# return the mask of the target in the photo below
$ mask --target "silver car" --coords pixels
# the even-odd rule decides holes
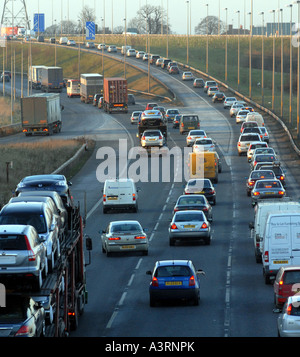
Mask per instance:
[[[207,135],[205,131],[203,130],[199,130],[195,129],[197,130],[190,130],[186,138],[186,142],[188,147],[193,146],[194,143],[196,139],[208,138],[207,137]]]
[[[232,105],[230,109],[230,117],[232,117],[236,115],[239,111],[240,109],[244,107],[245,106],[241,103],[236,103],[232,104]]]
[[[173,246],[177,240],[186,241],[201,241],[203,240],[206,245],[209,245],[211,240],[211,229],[210,224],[207,219],[203,211],[187,210],[183,211],[179,211],[175,213],[169,226],[169,242],[170,246]]]
[[[296,294],[294,296],[288,297],[283,307],[282,311],[277,320],[277,324],[278,334],[279,337],[300,337],[300,296]]]
[[[251,192],[252,205],[254,206],[259,200],[264,199],[275,199],[273,198],[279,199],[285,197],[286,194],[284,189],[279,179],[265,179],[267,180],[262,179],[257,181],[256,182]]]
[[[164,144],[164,139],[162,134],[160,130],[156,130],[155,129],[151,130],[145,130],[142,135],[141,140],[141,146],[144,147],[162,147]]]
[[[143,112],[141,111],[136,111],[132,112],[130,120],[131,120],[131,124],[138,124],[139,119],[139,115]]]
[[[208,96],[211,97],[218,92],[219,92],[219,88],[217,87],[209,87],[207,93]]]
[[[245,153],[246,154],[251,143],[255,141],[255,142],[260,141],[260,135],[256,133],[248,133],[246,134],[241,134],[238,140],[237,147],[239,156]]]
[[[237,99],[234,97],[226,97],[223,103],[225,109],[228,108],[230,108],[235,101],[236,103]]]
[[[109,223],[106,229],[102,231],[101,239],[102,241],[102,252],[107,254],[108,257],[112,252],[118,252],[139,251],[143,253],[143,255],[147,255],[148,253],[149,244],[147,236],[144,230],[139,222],[135,220],[124,220],[120,221],[113,221]]]
[[[240,109],[236,115],[236,124],[238,124],[244,122],[245,122],[247,114],[251,111],[247,110]]]
[[[32,284],[35,289],[40,289],[42,285],[43,277],[47,275],[47,270],[46,247],[44,243],[44,238],[39,237],[38,233],[34,227],[29,225],[0,225],[0,276],[1,282],[7,279],[7,283],[13,282],[18,278],[23,281],[32,281]]]

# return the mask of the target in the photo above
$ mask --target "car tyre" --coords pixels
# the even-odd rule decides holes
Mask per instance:
[[[169,244],[170,246],[174,246],[175,244],[175,239],[174,238],[170,238],[169,240]]]

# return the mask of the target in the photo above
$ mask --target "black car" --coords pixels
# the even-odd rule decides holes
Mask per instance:
[[[255,170],[251,172],[246,182],[246,187],[247,195],[250,196],[251,196],[251,192],[257,180],[266,179],[274,179],[276,178],[274,172],[271,170]]]
[[[181,195],[178,199],[173,209],[173,214],[178,211],[187,210],[199,210],[203,211],[206,216],[207,220],[211,223],[213,219],[212,208],[207,199],[204,195],[200,195],[194,194],[192,195]]]
[[[218,102],[223,102],[225,100],[225,96],[224,93],[220,92],[216,93],[213,96],[212,101],[213,103]]]
[[[0,306],[0,337],[40,337],[45,336],[45,313],[44,309],[40,303],[35,301],[32,298],[28,297],[9,295],[6,298],[5,306]]]
[[[204,194],[208,201],[213,203],[214,206],[216,203],[216,191],[210,179],[204,179],[206,178],[202,179],[190,179],[187,183],[184,190],[184,194]]]
[[[174,119],[173,120],[173,128],[179,128],[179,126],[181,115],[176,115]]]
[[[71,184],[71,182],[68,182],[65,176],[60,174],[44,174],[38,175],[27,176],[23,178],[17,186],[15,192],[17,196],[20,192],[31,191],[56,191],[60,196],[66,208],[73,207],[73,201],[69,187]]]
[[[259,170],[272,170],[274,173],[277,179],[280,180],[280,181],[285,188],[286,183],[285,180],[285,174],[282,169],[280,165],[281,164],[276,162],[272,164],[265,164],[260,167]]]
[[[128,94],[128,104],[136,105],[135,104],[135,98],[133,94]]]

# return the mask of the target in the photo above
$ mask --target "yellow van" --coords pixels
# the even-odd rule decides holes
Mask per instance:
[[[189,163],[188,161],[190,179],[195,178],[209,178],[212,182],[217,183],[218,181],[218,173],[221,172],[221,165],[218,153],[214,151],[213,152],[203,151],[204,152],[190,153],[189,156]]]

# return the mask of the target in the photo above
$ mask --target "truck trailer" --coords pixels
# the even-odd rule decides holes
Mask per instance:
[[[105,111],[109,113],[114,112],[123,112],[128,113],[128,105],[127,84],[127,80],[123,78],[116,77],[114,78],[104,78],[104,94],[103,99],[104,97],[103,107]]]
[[[63,69],[60,67],[49,67],[46,66],[42,67],[40,72],[41,90],[45,92],[62,92],[62,89],[64,85],[63,78]]]
[[[41,70],[46,67],[44,66],[34,65],[29,67],[29,87],[30,85],[32,89],[41,89]]]
[[[37,94],[27,97],[21,98],[21,117],[22,129],[26,136],[34,134],[40,134],[51,135],[54,133],[59,133],[62,127],[61,112],[60,98],[59,94],[53,93],[43,93],[41,94]]]
[[[85,102],[86,104],[94,102],[93,101],[94,95],[97,94],[102,94],[103,92],[103,76],[99,74],[95,73],[89,73],[85,74],[81,74],[80,79],[80,94],[81,102]]]

